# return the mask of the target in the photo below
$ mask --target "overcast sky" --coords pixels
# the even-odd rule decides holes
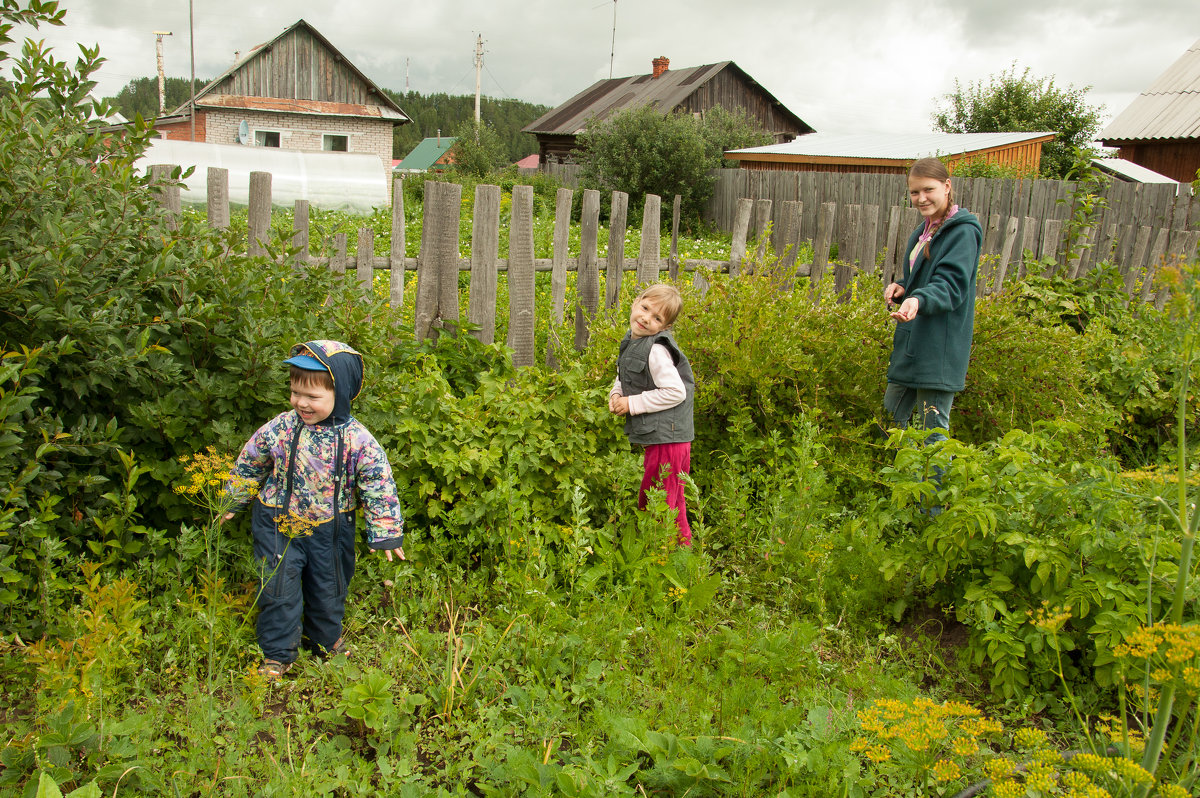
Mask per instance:
[[[931,0],[923,4],[878,0],[742,0],[418,0],[414,2],[302,0],[194,0],[195,76],[212,79],[231,65],[234,56],[270,39],[303,17],[371,79],[389,90],[470,94],[475,91],[474,48],[477,34],[484,38],[483,94],[556,105],[602,78],[649,73],[653,56],[666,56],[676,68],[732,60],[801,118],[821,132],[929,132],[931,112],[955,84],[985,80],[1015,64],[1062,86],[1090,87],[1089,101],[1105,106],[1104,123],[1118,113],[1200,37],[1200,4],[1195,0]],[[165,41],[165,74],[184,78],[190,73],[188,0],[61,0],[67,10],[66,27],[17,32],[47,40],[59,58],[74,60],[77,42],[99,45],[108,61],[99,72],[99,94],[110,97],[131,79],[155,75],[155,30],[173,31]]]

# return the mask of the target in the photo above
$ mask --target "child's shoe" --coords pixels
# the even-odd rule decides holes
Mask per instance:
[[[263,661],[258,670],[259,675],[262,676],[267,683],[273,683],[279,681],[286,672],[292,667],[293,663],[283,663],[277,660],[268,658]]]

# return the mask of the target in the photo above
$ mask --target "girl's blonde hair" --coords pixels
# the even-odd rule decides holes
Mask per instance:
[[[646,299],[656,304],[660,310],[660,314],[663,319],[665,327],[670,327],[677,317],[682,307],[682,298],[679,292],[674,286],[667,284],[655,284],[650,286],[635,298],[634,302]]]

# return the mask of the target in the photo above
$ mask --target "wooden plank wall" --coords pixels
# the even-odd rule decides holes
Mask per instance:
[[[822,289],[827,280],[809,281],[812,302],[846,299],[853,281],[871,283],[863,289],[875,291],[898,274],[907,239],[919,220],[916,210],[896,203],[886,208],[861,202],[873,192],[889,190],[885,174],[878,184],[816,205],[812,263],[797,263],[796,246],[803,237],[804,199],[741,199],[728,259],[680,261],[662,257],[659,196],[643,197],[643,216],[650,221],[641,232],[638,258],[629,258],[618,248],[601,256],[598,244],[600,192],[584,191],[579,257],[567,256],[572,190],[558,190],[552,258],[535,258],[531,186],[514,186],[507,259],[499,253],[500,188],[483,184],[476,188],[469,257],[461,257],[461,185],[426,181],[420,253],[416,258],[405,256],[402,178],[394,179],[390,254],[374,256],[374,232],[366,227],[359,231],[352,273],[344,233],[334,236],[331,257],[311,255],[307,201],[296,201],[293,235],[295,269],[318,267],[349,275],[373,292],[379,271],[387,271],[390,304],[404,304],[404,271],[417,271],[414,337],[436,337],[447,323],[460,320],[459,273],[470,272],[467,321],[478,328],[471,333],[487,343],[494,339],[499,276],[505,272],[509,299],[508,343],[519,366],[541,362],[534,350],[536,272],[551,272],[551,315],[556,322],[565,318],[568,271],[576,271],[575,346],[587,346],[590,322],[600,308],[604,273],[604,306],[614,308],[621,280],[631,277],[641,284],[653,283],[675,268],[694,272],[696,286],[705,286],[704,272],[738,274],[767,270],[788,291],[798,277],[814,274],[833,277],[831,290]],[[1028,269],[1025,254],[1044,258],[1060,238],[1061,221],[999,212],[1050,208],[1064,191],[1044,182],[1032,190],[1027,202],[1017,203],[1004,186],[963,185],[979,205],[997,210],[980,218],[984,228],[984,253],[980,267],[979,294],[992,293]],[[1153,293],[1153,274],[1174,250],[1196,253],[1200,232],[1131,224],[1118,240],[1116,225],[1102,222],[1089,234],[1096,250],[1117,253],[1130,302],[1166,303],[1167,292]],[[250,255],[267,256],[271,209],[271,174],[256,172],[250,176],[246,250]],[[229,226],[228,169],[208,169],[208,222],[214,228]],[[151,170],[167,214],[167,225],[174,226],[180,213],[179,184],[168,179],[174,166],[158,165]],[[1038,271],[1074,278],[1086,273],[1097,258],[1085,254],[1048,267],[1038,260]],[[629,196],[613,192],[614,228],[624,228]],[[543,358],[553,365],[553,349],[566,344],[553,338]],[[678,214],[673,214],[671,243],[678,237]],[[805,183],[799,182],[795,196],[804,197]],[[782,254],[771,258],[768,243]],[[837,258],[829,258],[834,243],[838,245]]]

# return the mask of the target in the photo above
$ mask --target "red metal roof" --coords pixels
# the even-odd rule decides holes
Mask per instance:
[[[398,122],[408,118],[384,106],[354,104],[323,101],[280,98],[209,94],[203,97],[197,96],[197,106],[290,113],[321,114],[335,116],[368,117]]]

